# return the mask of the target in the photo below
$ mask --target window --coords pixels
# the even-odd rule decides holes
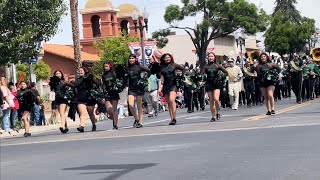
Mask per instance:
[[[95,15],[91,18],[92,27],[93,37],[101,37],[101,18],[99,16]]]

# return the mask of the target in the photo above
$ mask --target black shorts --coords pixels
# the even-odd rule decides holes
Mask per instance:
[[[171,93],[169,92],[173,92],[171,91],[176,92],[177,90],[176,85],[172,85],[174,86],[168,86],[170,87],[166,86],[168,87],[164,86],[162,91],[163,93],[163,95],[167,95]]]
[[[32,110],[33,106],[29,105],[20,105],[19,107],[19,111],[22,113],[26,111],[30,113]]]
[[[118,101],[120,98],[119,93],[116,91],[109,91],[107,97],[105,97],[105,100],[108,101]]]
[[[85,101],[78,101],[78,104],[83,104],[87,106],[94,106],[98,103],[96,101],[92,100],[87,100]]]
[[[57,106],[54,100],[53,102],[52,100],[51,104],[51,108],[52,110],[56,110],[57,108]]]
[[[260,87],[266,88],[270,86],[275,86],[276,84],[276,82],[268,80],[266,81],[261,81],[260,83]]]
[[[128,95],[139,96],[144,96],[144,91],[134,90],[130,90],[129,88],[128,93]]]
[[[221,88],[221,86],[216,84],[206,84],[205,86],[206,92],[211,92],[218,89],[220,90]]]

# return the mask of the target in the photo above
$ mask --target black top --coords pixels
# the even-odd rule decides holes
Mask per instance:
[[[35,103],[38,105],[40,104],[40,101],[39,100],[40,99],[40,95],[39,92],[36,89],[31,89],[32,93],[33,93],[36,99]],[[38,99],[39,98],[39,99]]]
[[[146,72],[150,73],[151,72],[150,69],[147,68],[139,65],[129,65],[128,70],[129,87],[129,90],[134,91],[140,91],[140,87],[138,83],[141,78],[141,74],[142,72]]]
[[[260,80],[262,80],[266,77],[265,74],[267,74],[269,71],[273,69],[277,69],[279,73],[281,70],[281,68],[277,65],[273,63],[261,63],[257,65],[256,70],[257,74],[257,78]]]
[[[163,85],[163,90],[165,91],[176,85],[176,70],[181,70],[183,75],[184,75],[184,71],[185,71],[183,67],[177,64],[173,63],[168,63],[170,64],[161,65],[160,69],[160,73],[157,75],[160,80],[161,75],[162,75],[164,80]]]
[[[212,85],[215,81],[216,78],[218,78],[218,73],[220,69],[227,77],[228,73],[225,68],[220,65],[216,63],[210,62],[212,63],[210,63],[204,67],[204,68],[201,73],[204,74],[206,74],[207,78],[206,79],[206,83],[207,85],[210,84]]]
[[[75,89],[76,87],[77,96],[77,100],[81,102],[82,101],[88,100],[88,98],[90,95],[90,91],[93,87],[94,80],[93,79],[93,75],[89,73],[85,74],[85,76],[77,78],[74,85]]]
[[[110,71],[107,72],[102,75],[102,82],[104,86],[105,90],[109,91],[109,89],[110,91],[112,87],[114,82],[115,82],[116,78],[116,76],[114,72]]]

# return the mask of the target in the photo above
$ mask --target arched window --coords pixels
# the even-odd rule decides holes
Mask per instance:
[[[129,34],[129,22],[127,20],[123,20],[123,22],[122,20],[120,24],[121,28],[121,32],[125,32]]]
[[[93,15],[91,19],[92,27],[93,37],[101,37],[101,18],[99,16],[95,15],[94,16]]]

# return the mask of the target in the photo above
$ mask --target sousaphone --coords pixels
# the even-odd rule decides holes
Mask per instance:
[[[320,64],[320,47],[312,49],[311,53],[314,61],[315,63]]]

